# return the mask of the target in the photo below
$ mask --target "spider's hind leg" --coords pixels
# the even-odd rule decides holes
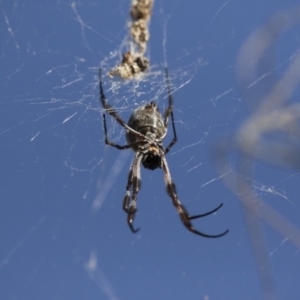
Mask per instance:
[[[168,94],[168,106],[165,111],[164,114],[164,126],[167,128],[169,120],[170,115],[171,117],[173,133],[173,138],[169,145],[165,148],[165,154],[167,154],[170,150],[173,145],[178,141],[177,136],[174,119],[173,108],[173,98],[172,94],[170,81],[169,77],[168,68],[166,67],[165,69],[166,79]]]

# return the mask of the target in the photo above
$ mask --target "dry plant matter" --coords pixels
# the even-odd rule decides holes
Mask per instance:
[[[300,23],[300,6],[296,6],[291,9],[279,13],[270,18],[267,23],[257,30],[250,34],[243,44],[238,54],[236,67],[239,86],[242,93],[242,98],[253,112],[242,124],[233,136],[221,140],[213,147],[212,156],[215,166],[225,183],[235,194],[241,205],[256,262],[262,290],[263,299],[276,299],[275,283],[272,275],[271,264],[261,225],[261,221],[267,225],[300,250],[300,229],[291,222],[255,193],[252,187],[255,161],[260,160],[272,166],[300,170],[300,151],[299,142],[300,128],[299,124],[300,114],[300,104],[288,102],[300,83],[300,54],[298,50],[290,59],[290,63],[280,79],[275,71],[276,42],[284,31]],[[237,163],[231,164],[234,151],[237,155]]]
[[[129,23],[130,40],[129,43],[129,51],[123,54],[122,60],[120,64],[114,67],[109,73],[110,77],[118,76],[124,79],[131,79],[137,76],[142,74],[149,68],[150,64],[149,59],[145,55],[147,48],[147,44],[149,40],[150,36],[148,27],[151,16],[152,9],[153,5],[153,0],[132,0],[130,12],[131,20]]]

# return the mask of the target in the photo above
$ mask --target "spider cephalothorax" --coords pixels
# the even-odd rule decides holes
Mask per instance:
[[[149,146],[145,151],[143,154],[142,161],[143,166],[147,169],[154,170],[157,168],[162,168],[162,160],[161,158],[162,154],[160,153],[160,149],[156,146]]]
[[[168,105],[162,117],[155,102],[151,102],[137,108],[133,112],[127,124],[122,120],[114,109],[108,104],[104,93],[102,81],[101,69],[99,69],[100,100],[104,108],[103,119],[105,138],[105,143],[118,149],[122,150],[131,148],[135,153],[129,173],[125,196],[123,203],[123,208],[127,215],[127,221],[130,228],[133,232],[139,231],[133,227],[133,222],[137,208],[136,210],[137,195],[141,186],[140,166],[141,164],[147,169],[153,170],[159,167],[163,169],[167,193],[170,197],[179,214],[183,225],[190,231],[203,237],[214,238],[220,237],[226,234],[228,230],[220,234],[214,235],[205,234],[195,229],[191,224],[191,220],[203,217],[211,214],[217,211],[223,204],[221,204],[213,210],[201,215],[190,216],[187,210],[181,203],[177,195],[176,188],[171,176],[165,156],[177,141],[173,112],[173,102],[167,68],[165,68],[168,94]],[[114,118],[120,125],[126,129],[126,133],[127,145],[118,145],[108,140],[105,112]],[[169,118],[171,116],[172,127],[174,136],[168,146],[164,149],[162,142],[166,135]]]

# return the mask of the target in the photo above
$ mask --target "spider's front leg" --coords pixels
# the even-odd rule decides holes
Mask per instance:
[[[229,230],[227,230],[220,234],[214,235],[210,235],[206,234],[194,229],[190,221],[194,219],[204,217],[214,213],[215,212],[221,208],[223,204],[221,203],[218,207],[206,213],[194,216],[190,216],[188,212],[185,207],[181,204],[177,205],[176,207],[181,219],[181,220],[187,229],[192,232],[198,235],[209,238],[216,238],[221,237],[228,233]]]
[[[128,217],[127,218],[127,222],[132,232],[135,233],[139,231],[139,229],[135,229],[133,225],[134,218],[137,210],[136,207],[137,199],[137,195],[139,191],[141,185],[140,172],[140,167],[142,155],[138,153],[137,153],[134,158],[132,165],[129,172],[127,185],[126,188],[126,192],[123,203],[123,210],[127,213]],[[131,188],[132,190],[132,197],[131,194]],[[131,202],[130,200],[131,197]]]
[[[219,205],[218,207],[211,211],[204,214],[192,216],[190,216],[188,212],[184,206],[181,203],[177,195],[176,188],[175,184],[172,181],[170,173],[165,157],[163,157],[163,167],[166,186],[167,192],[170,197],[172,200],[173,204],[176,208],[177,211],[184,226],[190,231],[194,233],[203,237],[212,238],[216,238],[221,237],[228,233],[228,230],[220,234],[214,235],[209,235],[201,232],[195,229],[194,228],[191,222],[191,220],[198,218],[199,218],[212,214],[222,207],[223,204]]]

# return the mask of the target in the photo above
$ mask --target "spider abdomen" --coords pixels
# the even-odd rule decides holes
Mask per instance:
[[[157,106],[155,102],[151,102],[147,104],[136,109],[132,114],[128,122],[128,126],[136,131],[141,133],[145,136],[152,140],[161,140],[165,137],[167,130],[164,125],[162,116],[159,111]],[[126,138],[128,143],[131,144],[135,143],[142,139],[131,131],[126,132]],[[138,147],[133,147],[133,150],[136,151]]]

